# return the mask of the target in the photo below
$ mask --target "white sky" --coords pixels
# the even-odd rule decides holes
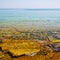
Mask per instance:
[[[60,8],[60,0],[0,0],[0,8]]]

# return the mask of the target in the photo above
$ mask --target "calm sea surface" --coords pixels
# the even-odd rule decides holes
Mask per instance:
[[[28,27],[33,28],[33,27],[38,28],[42,28],[40,27],[45,28],[60,28],[60,9],[0,9],[0,26],[4,25],[2,26],[8,25],[21,27],[22,25],[25,29],[25,27],[28,28]]]

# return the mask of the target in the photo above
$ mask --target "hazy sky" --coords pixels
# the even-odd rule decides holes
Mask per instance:
[[[0,0],[0,8],[60,8],[60,0]]]

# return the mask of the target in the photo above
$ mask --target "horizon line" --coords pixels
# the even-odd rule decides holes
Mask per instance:
[[[18,9],[29,10],[60,10],[60,8],[0,8],[1,9]]]
[[[22,9],[60,9],[60,8],[19,8]],[[0,8],[4,9],[2,8],[9,8],[7,9],[12,8],[18,8],[16,7],[0,7]]]

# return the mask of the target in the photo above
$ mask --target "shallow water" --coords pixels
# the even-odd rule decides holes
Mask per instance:
[[[33,10],[35,9],[31,10],[33,9],[0,9],[0,28],[2,26],[6,26],[4,25],[8,26],[12,26],[22,29],[20,28],[25,29],[34,29],[32,28],[37,29],[56,29],[60,28],[60,10],[58,9],[53,9],[55,10],[49,9],[41,9],[35,10],[37,9]]]

